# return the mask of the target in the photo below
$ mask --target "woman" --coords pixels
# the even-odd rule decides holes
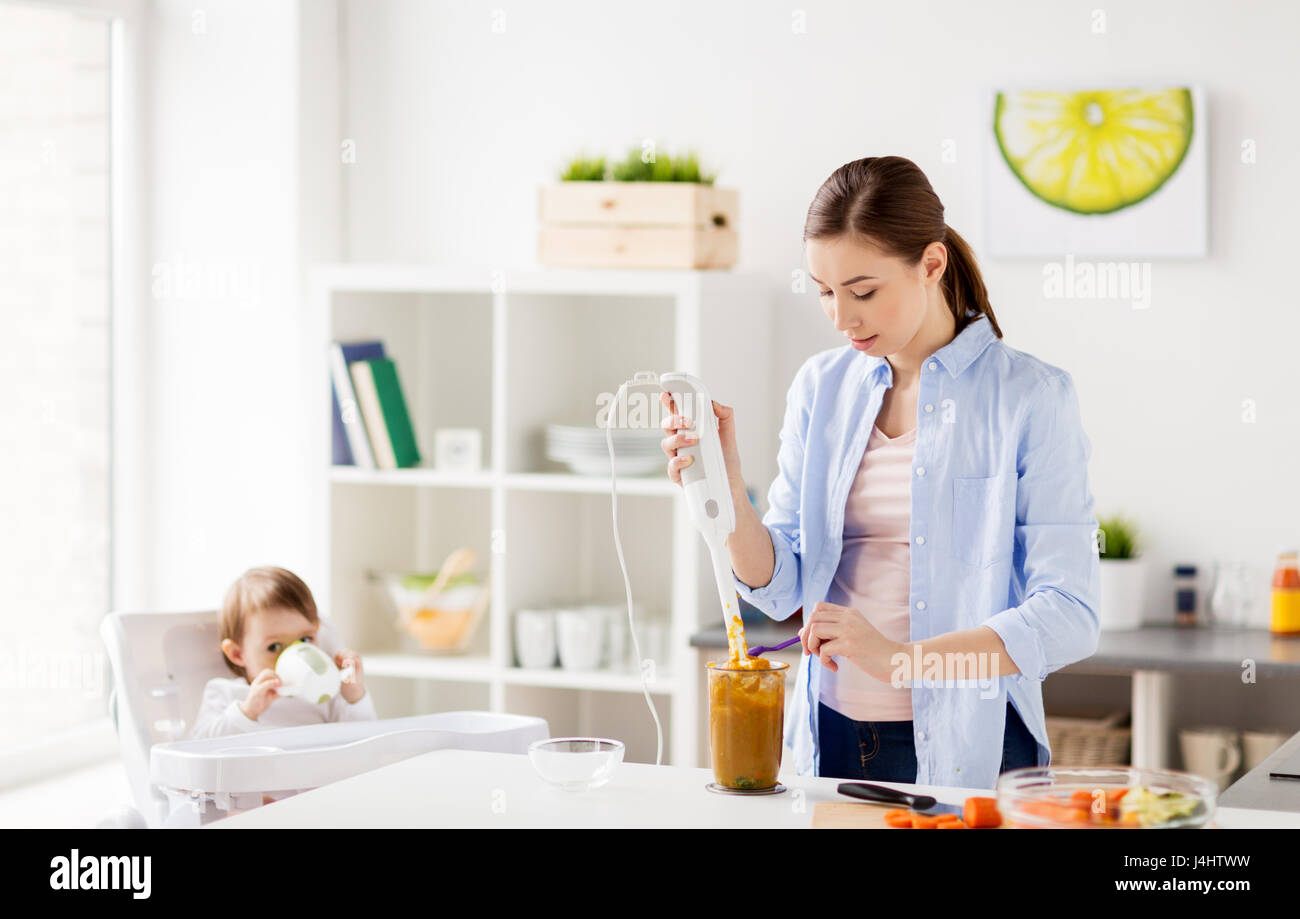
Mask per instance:
[[[761,520],[745,497],[731,408],[714,403],[737,513],[737,529],[728,542],[739,595],[777,621],[804,610],[801,661],[784,738],[799,774],[992,789],[1000,771],[1050,762],[1040,684],[1048,673],[1093,654],[1097,643],[1099,566],[1087,465],[1090,454],[1070,373],[1004,344],[974,257],[965,241],[944,222],[944,208],[918,166],[902,157],[871,157],[843,165],[820,188],[809,210],[804,231],[806,257],[824,312],[846,343],[805,360],[789,390],[769,510]],[[690,457],[676,457],[677,448],[692,443],[676,415],[664,418],[670,477],[677,482]]]

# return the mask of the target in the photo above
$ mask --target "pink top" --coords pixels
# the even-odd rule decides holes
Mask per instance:
[[[910,487],[916,428],[890,440],[874,424],[864,456],[846,502],[841,558],[826,601],[856,609],[887,638],[898,641],[910,641],[909,597],[910,593]],[[896,687],[870,676],[850,661],[835,654],[838,672],[823,669],[819,700],[846,717],[859,721],[904,721],[913,719],[911,687]]]

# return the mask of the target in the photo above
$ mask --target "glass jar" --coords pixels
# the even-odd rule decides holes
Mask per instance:
[[[1195,626],[1197,622],[1197,586],[1196,582],[1197,568],[1193,565],[1178,565],[1174,569],[1175,623],[1180,626]]]
[[[782,756],[785,681],[790,664],[768,661],[768,669],[730,670],[725,662],[708,664],[709,713],[709,731],[711,763],[716,783],[723,787],[744,790],[763,790],[775,787]]]
[[[1300,635],[1300,573],[1297,550],[1290,549],[1280,552],[1272,583],[1270,631],[1276,635]]]

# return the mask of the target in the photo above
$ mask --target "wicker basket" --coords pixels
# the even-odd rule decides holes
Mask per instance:
[[[1128,726],[1129,712],[1118,711],[1099,717],[1063,716],[1046,716],[1046,725],[1052,753],[1052,764],[1076,766],[1124,765],[1129,763],[1132,729]]]

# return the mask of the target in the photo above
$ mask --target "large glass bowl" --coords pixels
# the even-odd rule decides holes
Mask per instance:
[[[1218,788],[1210,779],[1184,772],[1126,766],[1052,766],[1012,769],[1000,775],[996,787],[998,808],[1006,825],[1021,827],[1076,828],[1194,828],[1204,826],[1213,814]]]

